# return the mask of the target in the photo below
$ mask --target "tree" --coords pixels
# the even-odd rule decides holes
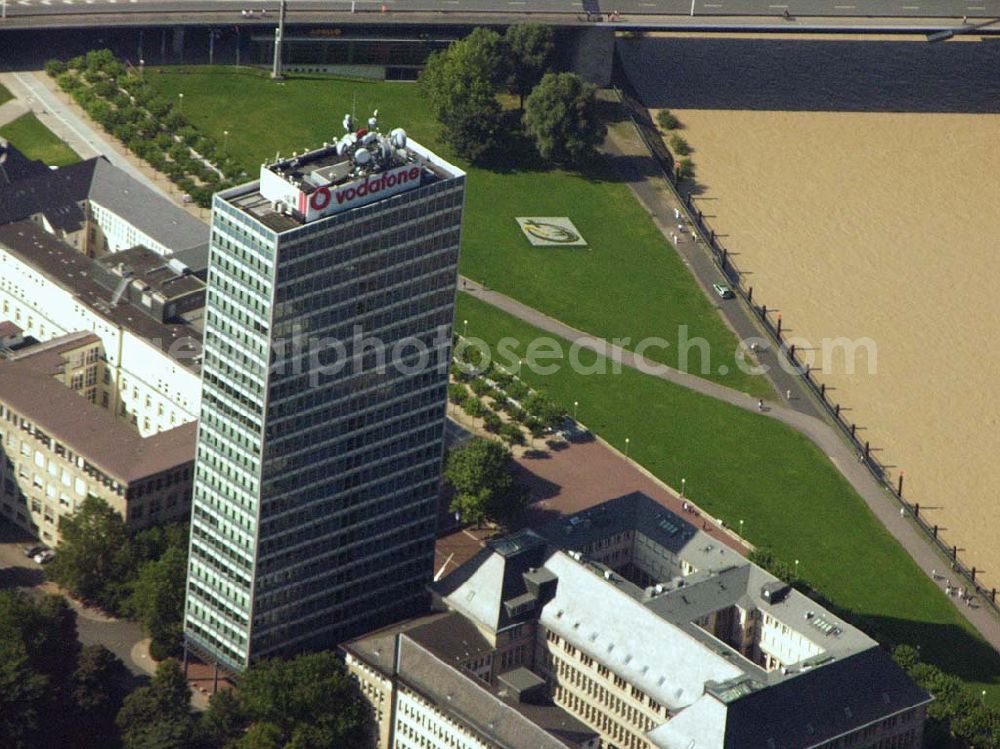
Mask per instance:
[[[124,665],[120,659],[101,645],[89,645],[82,649],[70,683],[70,700],[74,711],[73,728],[66,736],[66,749],[88,749],[95,746],[113,746],[117,741],[117,731],[115,717],[121,707],[126,691],[124,684],[127,675]]]
[[[184,749],[190,740],[193,724],[190,709],[191,691],[178,663],[171,659],[160,663],[154,676],[149,685],[135,690],[125,700],[116,720],[126,749]]]
[[[87,602],[94,602],[106,609],[116,612],[124,593],[122,588],[128,569],[128,536],[122,516],[101,499],[89,495],[72,515],[62,517],[59,524],[61,539],[59,552],[45,570],[49,578],[68,590],[72,595]]]
[[[657,116],[657,120],[661,128],[665,130],[673,130],[681,127],[680,122],[676,116],[666,109],[661,109]]]
[[[502,39],[494,32],[483,29],[477,29],[465,39],[455,41],[447,48],[431,55],[419,79],[435,116],[444,127],[443,139],[461,156],[471,161],[478,160],[495,148],[499,140],[501,110],[496,98],[501,83],[506,79],[507,70]]]
[[[468,396],[468,390],[462,383],[450,383],[448,387],[448,398],[451,403],[456,405],[462,403]]]
[[[470,394],[462,404],[463,410],[474,419],[485,416],[489,409],[476,397]]]
[[[535,24],[516,24],[508,27],[504,38],[509,52],[511,73],[509,81],[511,88],[520,96],[520,107],[523,111],[525,97],[539,82],[545,73],[549,70],[554,50],[553,32],[551,27]]]
[[[688,156],[691,152],[691,148],[685,139],[679,135],[675,134],[670,137],[670,146],[674,153],[679,156]]]
[[[513,463],[510,450],[500,442],[482,439],[473,439],[450,450],[447,456],[444,474],[446,480],[455,492],[450,508],[451,512],[460,512],[464,521],[480,524],[486,519],[505,524],[515,521],[527,506],[528,495],[523,489],[515,484],[512,473]]]
[[[36,602],[23,593],[15,591],[0,592],[0,746],[13,749],[28,749],[61,745],[66,716],[63,707],[66,700],[67,683],[74,668],[79,650],[76,628],[75,614],[61,596],[47,596]]]
[[[249,721],[241,699],[232,690],[221,690],[214,694],[210,699],[208,708],[202,715],[195,728],[196,745],[212,749],[221,749],[229,747],[242,736]]]
[[[533,139],[539,152],[544,158],[559,162],[571,162],[578,161],[590,154],[603,140],[606,130],[598,117],[595,98],[596,88],[573,73],[547,73],[527,98],[522,120],[527,134]]]
[[[261,661],[248,669],[241,681],[239,694],[249,719],[255,724],[277,727],[282,741],[278,746],[293,746],[312,749],[335,749],[365,746],[370,730],[370,708],[342,663],[332,652],[302,655],[287,661],[278,659]],[[240,742],[239,747],[266,747],[275,734],[269,727],[249,745],[246,740]]]
[[[157,660],[177,654],[181,646],[187,564],[187,550],[173,546],[167,549],[159,559],[145,562],[139,571],[137,580],[131,584],[131,591],[125,610],[141,622],[152,637],[151,654]]]

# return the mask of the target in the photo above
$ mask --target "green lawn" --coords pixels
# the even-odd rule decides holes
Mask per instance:
[[[81,161],[80,157],[62,141],[58,138],[32,113],[28,113],[0,128],[0,136],[8,140],[28,158],[40,160],[50,166],[64,166]]]
[[[0,83],[0,105],[14,98],[10,91]]]
[[[522,377],[571,411],[577,400],[579,421],[621,450],[628,436],[630,456],[671,486],[686,478],[686,494],[711,513],[735,527],[742,518],[745,537],[757,546],[769,547],[785,562],[800,560],[799,575],[837,604],[873,621],[876,639],[919,645],[924,658],[970,682],[975,689],[988,689],[991,699],[1000,705],[1000,656],[981,640],[932,582],[893,539],[827,458],[806,438],[778,422],[692,392],[668,382],[624,368],[620,375],[580,375],[563,366],[556,374],[541,376],[522,366]],[[465,294],[460,294],[456,318],[468,321],[468,334],[493,344],[504,336],[514,336],[521,345],[512,347],[523,355],[525,342],[547,334]],[[592,364],[598,357],[585,352],[581,359]]]
[[[626,186],[616,181],[609,164],[597,158],[583,175],[548,169],[525,148],[503,172],[468,167],[455,159],[469,174],[461,267],[463,273],[571,325],[604,338],[630,338],[633,344],[642,338],[658,336],[672,343],[669,349],[651,348],[647,355],[676,366],[678,339],[702,337],[709,343],[713,358],[706,370],[693,372],[759,396],[771,393],[765,379],[742,374],[732,364],[736,340],[675,253]],[[256,175],[261,162],[340,137],[342,116],[356,105],[356,119],[361,123],[378,107],[383,127],[404,126],[413,137],[450,158],[455,158],[438,140],[438,127],[413,83],[378,83],[321,77],[301,77],[277,85],[256,71],[218,67],[147,69],[146,77],[172,102],[183,92],[183,112],[195,125],[241,157],[249,174]],[[531,248],[514,221],[517,216],[569,216],[589,244],[586,248]],[[726,365],[730,371],[720,375],[719,365]]]

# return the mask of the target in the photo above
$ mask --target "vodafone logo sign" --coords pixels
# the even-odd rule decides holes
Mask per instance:
[[[421,170],[419,166],[410,164],[388,171],[371,175],[367,178],[333,188],[321,187],[312,192],[308,200],[307,220],[311,220],[372,202],[377,199],[417,187],[420,183]]]

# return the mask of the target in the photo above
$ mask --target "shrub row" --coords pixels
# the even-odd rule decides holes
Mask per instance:
[[[160,96],[144,78],[129,73],[109,50],[95,50],[67,61],[49,60],[44,67],[61,89],[70,95],[98,124],[151,166],[165,175],[202,207],[210,206],[213,193],[227,187],[243,176],[237,163],[221,153],[214,140],[200,133],[171,102]],[[221,178],[216,168],[224,174]]]

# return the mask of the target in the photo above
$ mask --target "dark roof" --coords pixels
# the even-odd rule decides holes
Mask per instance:
[[[87,199],[97,160],[91,159],[54,170],[47,170],[5,185],[0,185],[0,224],[6,224],[26,219],[36,214],[43,214],[56,229],[75,230],[83,226],[84,214],[79,204]]]
[[[799,749],[823,743],[840,735],[899,712],[929,702],[932,698],[908,677],[882,648],[874,647],[854,655],[809,671],[737,699],[728,705],[724,747],[728,749]]]
[[[190,463],[194,460],[197,422],[191,422],[146,438],[116,418],[106,409],[93,405],[83,396],[68,388],[51,375],[62,361],[61,349],[99,342],[97,335],[77,333],[62,337],[67,342],[60,347],[61,338],[21,352],[13,359],[0,361],[0,401],[17,414],[30,421],[52,438],[62,443],[119,483],[125,484]]]
[[[203,246],[208,240],[209,228],[186,211],[150,189],[102,157],[97,157],[55,170],[29,170],[18,179],[6,183],[0,178],[0,224],[6,224],[26,219],[42,213],[53,227],[67,231],[77,230],[83,226],[85,215],[81,206],[85,201],[92,200],[116,214],[145,234],[175,252]]]
[[[47,173],[51,171],[45,163],[40,160],[29,159],[16,148],[4,139],[0,137],[0,185],[4,185],[19,181],[34,176]]]
[[[0,246],[76,296],[82,304],[168,353],[177,361],[190,369],[198,370],[194,355],[200,353],[201,333],[191,325],[164,323],[150,315],[140,307],[122,298],[116,306],[110,305],[114,292],[95,280],[100,274],[100,263],[80,253],[46,232],[30,220],[0,226]]]
[[[657,543],[675,553],[679,552],[699,530],[689,520],[677,515],[649,496],[641,492],[632,492],[543,525],[535,530],[559,548],[578,549],[617,533],[634,530],[650,538]]]

